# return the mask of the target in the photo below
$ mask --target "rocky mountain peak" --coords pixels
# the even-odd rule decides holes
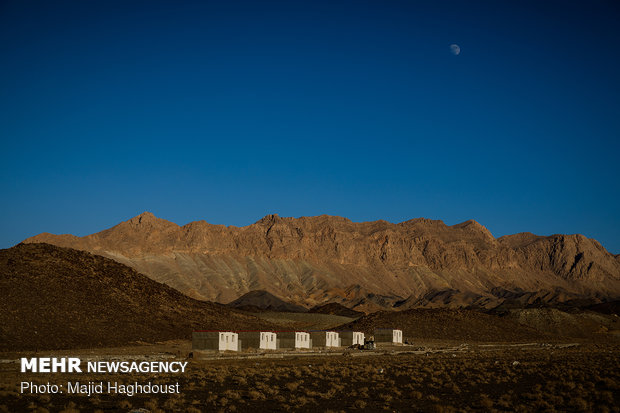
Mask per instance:
[[[148,223],[149,222],[153,222],[157,220],[158,218],[153,214],[150,212],[146,211],[130,219],[129,222],[135,225]]]

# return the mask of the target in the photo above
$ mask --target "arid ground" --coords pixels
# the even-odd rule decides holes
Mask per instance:
[[[19,354],[4,354],[0,377],[0,411],[65,412],[115,411],[186,412],[221,411],[350,411],[356,409],[371,411],[618,411],[620,404],[620,346],[615,344],[541,343],[507,344],[460,344],[434,342],[427,344],[397,347],[383,347],[373,352],[354,350],[340,350],[321,354],[311,353],[294,354],[252,353],[243,356],[205,352],[194,352],[186,373],[177,375],[103,374],[20,374],[15,359]],[[41,383],[75,381],[109,381],[170,384],[178,382],[181,391],[178,396],[126,395],[97,395],[91,397],[61,394],[51,396],[19,394],[20,382],[30,380]],[[74,351],[70,354],[82,358],[109,359],[120,353],[125,360],[186,359],[190,349],[187,341],[174,341],[158,345]]]

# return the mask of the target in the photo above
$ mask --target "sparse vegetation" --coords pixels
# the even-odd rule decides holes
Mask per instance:
[[[131,380],[162,382],[179,381],[182,394],[177,396],[136,395],[129,400],[125,397],[102,395],[89,398],[63,395],[45,397],[16,393],[16,375],[0,375],[0,411],[68,411],[87,411],[116,409],[127,411],[143,408],[152,411],[271,411],[283,409],[301,411],[349,411],[353,409],[450,412],[455,411],[602,411],[617,412],[620,405],[620,347],[615,344],[587,344],[577,347],[543,346],[523,348],[473,348],[457,352],[414,354],[410,353],[375,355],[366,357],[316,356],[279,359],[233,360],[193,360],[188,374],[161,378],[135,375]],[[33,376],[26,379],[46,381],[50,378]],[[101,377],[80,377],[81,380],[101,380]]]

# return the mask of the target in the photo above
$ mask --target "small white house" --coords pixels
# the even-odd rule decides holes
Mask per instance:
[[[219,351],[239,351],[238,334],[233,332],[220,332],[219,343]]]
[[[306,332],[295,332],[295,348],[304,348],[308,349],[311,348],[311,343],[310,334]]]
[[[260,347],[271,350],[276,350],[277,348],[277,333],[273,332],[261,332],[261,343],[263,343],[263,338],[262,334],[264,333],[264,343],[265,347]]]
[[[382,328],[380,329],[375,329],[374,338],[377,343],[385,343],[402,344],[403,340],[402,334],[402,330],[396,329],[388,329]]]

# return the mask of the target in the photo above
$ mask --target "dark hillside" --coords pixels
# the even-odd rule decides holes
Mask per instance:
[[[0,289],[2,296],[0,303],[0,350],[22,350],[78,348],[129,344],[136,341],[151,342],[181,338],[190,338],[193,329],[243,329],[267,327],[266,323],[252,316],[239,313],[221,305],[192,299],[164,284],[158,283],[128,267],[112,260],[86,252],[44,244],[20,244],[12,248],[0,250]]]

